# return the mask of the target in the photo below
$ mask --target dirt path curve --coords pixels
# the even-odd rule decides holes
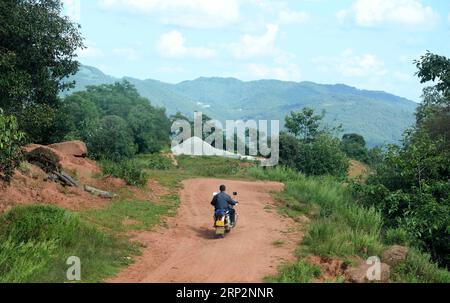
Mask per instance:
[[[168,219],[168,228],[160,228],[156,231],[139,233],[134,239],[143,243],[146,247],[142,256],[138,258],[136,263],[127,268],[108,282],[261,282],[265,276],[276,273],[280,264],[294,259],[293,253],[300,236],[294,231],[295,225],[291,219],[281,217],[272,206],[274,202],[269,192],[283,189],[283,184],[271,182],[256,182],[230,181],[215,179],[191,179],[183,182],[184,188],[181,192],[181,204],[177,217]],[[209,204],[212,198],[212,193],[217,190],[220,184],[226,184],[228,192],[238,191],[240,205],[236,208],[239,215],[238,227],[223,239],[214,239],[212,224],[212,208]],[[274,245],[274,241],[283,241],[281,246]]]

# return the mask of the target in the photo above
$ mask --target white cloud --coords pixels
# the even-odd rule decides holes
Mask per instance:
[[[136,13],[145,14],[158,19],[161,23],[186,27],[201,28],[224,27],[237,22],[240,16],[239,4],[239,0],[173,0],[169,1],[165,0],[99,0],[100,5],[105,9],[127,10]]]
[[[113,53],[118,56],[120,56],[124,58],[129,61],[135,61],[139,59],[139,52],[132,48],[115,48],[114,50],[113,48]]]
[[[301,75],[300,68],[295,64],[281,64],[277,65],[269,66],[265,64],[259,64],[251,63],[246,65],[246,73],[249,75],[243,77],[247,77],[259,79],[273,79],[285,81],[301,81]]]
[[[430,6],[423,5],[420,0],[357,0],[350,8],[338,11],[336,15],[339,21],[344,22],[349,21],[353,22],[359,26],[366,27],[373,27],[383,25],[398,25],[420,27],[418,26],[429,27],[435,24],[439,16]]]
[[[266,27],[266,32],[260,36],[244,35],[238,43],[232,43],[230,46],[231,51],[234,56],[239,59],[246,59],[251,58],[268,56],[272,55],[277,52],[275,45],[275,41],[277,37],[279,30],[279,26],[272,24],[267,24]]]
[[[318,68],[324,72],[335,71],[339,72],[342,76],[349,77],[377,77],[386,75],[387,71],[385,67],[384,62],[372,54],[355,55],[352,49],[347,49],[339,55],[335,57],[317,57],[313,59],[314,63],[318,64]]]
[[[304,23],[309,20],[310,16],[307,12],[299,11],[294,11],[286,9],[284,9],[279,12],[278,17],[278,22],[281,24],[299,24]]]
[[[104,57],[104,53],[101,49],[96,47],[94,43],[93,45],[92,43],[88,41],[84,44],[86,44],[86,47],[83,49],[78,49],[77,52],[77,56],[80,58],[85,59],[98,58],[102,58]]]
[[[173,30],[166,33],[162,34],[158,41],[156,46],[161,56],[169,58],[178,58],[191,57],[204,59],[213,57],[216,53],[214,49],[202,47],[189,47],[185,45],[186,41],[185,37],[179,31]]]
[[[162,66],[158,68],[157,71],[161,73],[170,73],[168,74],[175,73],[181,73],[185,72],[184,68],[183,68],[180,66]]]

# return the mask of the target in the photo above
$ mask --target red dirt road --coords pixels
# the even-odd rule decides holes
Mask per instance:
[[[276,273],[279,265],[286,261],[294,260],[293,252],[300,235],[291,219],[281,217],[274,208],[274,202],[270,195],[270,191],[282,190],[283,184],[271,182],[256,182],[230,181],[214,179],[192,179],[183,182],[184,188],[181,192],[181,204],[177,217],[168,219],[168,227],[137,234],[134,239],[143,243],[146,247],[142,256],[138,258],[136,263],[125,269],[109,282],[246,282],[262,282],[264,277]],[[223,239],[214,239],[213,220],[213,210],[210,204],[213,192],[217,191],[220,184],[226,184],[228,192],[238,191],[240,204],[236,208],[239,215],[238,227]],[[283,241],[283,245],[276,247],[274,241]]]

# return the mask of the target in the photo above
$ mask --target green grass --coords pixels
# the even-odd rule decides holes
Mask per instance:
[[[157,170],[168,170],[174,167],[171,159],[161,154],[157,153],[153,154],[143,154],[136,156],[136,160],[144,167],[148,169]]]
[[[78,256],[81,260],[81,268],[82,282],[98,282],[117,273],[120,268],[131,263],[131,258],[139,253],[138,247],[125,239],[102,232],[76,214],[53,206],[34,205],[17,207],[0,217],[0,282],[66,282],[66,272],[68,268],[65,261],[72,256]]]
[[[137,186],[143,186],[147,183],[148,175],[145,171],[145,167],[139,161],[135,159],[128,160],[124,160],[120,162],[116,162],[108,160],[103,160],[99,162],[102,168],[102,176],[111,176],[125,180],[128,185]]]
[[[417,283],[450,283],[450,272],[444,269],[438,267],[436,264],[432,262],[430,256],[414,248],[412,248],[408,255],[407,259],[403,262],[394,268],[392,274],[392,280],[396,282]]]
[[[83,211],[82,216],[87,220],[102,228],[106,228],[109,230],[116,232],[123,232],[131,230],[146,230],[150,229],[154,226],[160,224],[163,216],[174,214],[178,202],[177,197],[169,196],[163,197],[164,203],[158,204],[148,201],[140,201],[136,200],[112,202],[107,208],[96,210]]]
[[[251,168],[248,173],[252,177],[262,180],[272,180],[286,183],[284,191],[275,195],[280,204],[279,208],[281,213],[294,217],[305,213],[312,219],[303,240],[300,244],[297,251],[300,258],[310,255],[341,258],[350,263],[354,256],[365,258],[372,256],[381,256],[386,247],[393,244],[408,245],[411,241],[403,230],[383,230],[383,220],[381,214],[372,208],[366,208],[360,205],[355,201],[349,188],[341,182],[331,177],[306,177],[289,169],[281,168],[267,169]],[[407,260],[394,269],[391,281],[396,282],[450,282],[450,273],[431,262],[429,256],[412,247]],[[310,266],[301,261],[281,268],[276,282],[298,282],[311,280],[311,272],[307,270]],[[299,274],[305,274],[307,278],[301,278]]]
[[[146,171],[149,177],[149,178],[157,180],[160,184],[169,188],[178,189],[181,187],[181,181],[191,178],[207,177],[211,178],[246,179],[253,178],[248,174],[248,170],[256,164],[244,162],[239,160],[217,157],[202,157],[181,156],[177,157],[178,167],[173,167],[167,170],[149,169]],[[138,161],[146,162],[145,156]]]
[[[277,241],[272,242],[272,245],[276,247],[282,247],[284,245],[284,241],[280,240],[275,240]]]
[[[275,276],[266,277],[265,282],[272,283],[312,283],[315,279],[319,278],[321,274],[321,270],[320,266],[312,264],[304,260],[300,260],[293,264],[286,265],[280,268],[279,274]]]

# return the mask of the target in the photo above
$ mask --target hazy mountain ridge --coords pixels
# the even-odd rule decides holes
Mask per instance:
[[[417,104],[410,100],[380,91],[361,90],[343,84],[327,85],[310,82],[289,82],[274,80],[262,80],[246,82],[233,78],[207,78],[203,77],[190,81],[186,81],[176,84],[171,84],[149,79],[143,80],[127,77],[120,79],[106,75],[97,68],[82,65],[79,72],[70,79],[76,81],[76,87],[73,91],[83,90],[88,85],[108,84],[124,79],[135,85],[141,95],[145,96],[155,105],[164,106],[170,115],[178,111],[192,117],[194,110],[201,111],[210,116],[221,120],[230,119],[258,119],[279,120],[283,122],[286,114],[293,110],[298,110],[306,106],[312,107],[319,111],[326,110],[326,124],[342,124],[345,132],[356,132],[364,135],[370,145],[397,142],[401,139],[402,132],[414,123],[414,114]]]

